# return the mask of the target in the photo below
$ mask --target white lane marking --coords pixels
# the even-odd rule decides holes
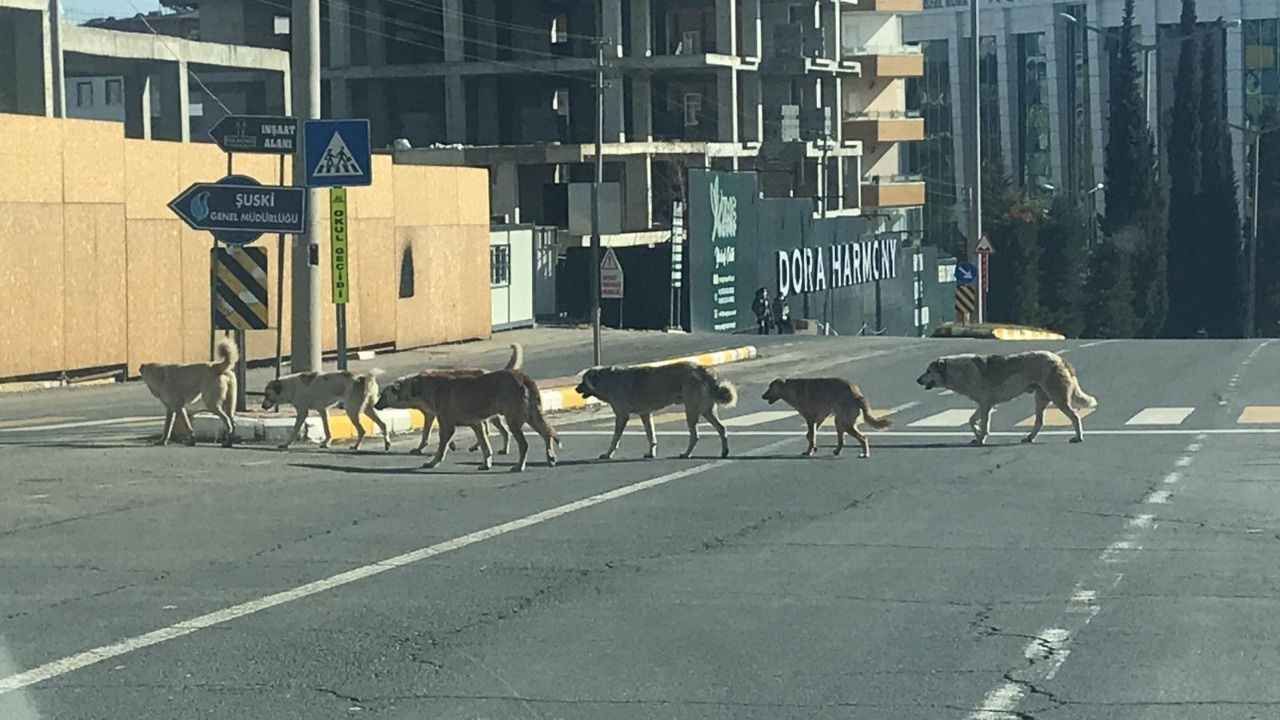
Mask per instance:
[[[1237,435],[1241,436],[1256,435],[1280,435],[1280,427],[1259,427],[1255,428],[1237,428],[1213,429],[1208,431],[1172,428],[1150,429],[1088,429],[1088,436],[1144,436]],[[876,435],[888,437],[918,438],[923,437],[973,437],[970,431],[923,430],[919,431],[897,430],[873,431]],[[791,435],[794,431],[772,430],[739,430],[733,435],[743,437],[763,437]],[[564,430],[557,433],[566,436],[612,436],[612,430]],[[1070,430],[1054,431],[1047,430],[1040,433],[1040,437],[1064,437],[1073,436],[1074,432]],[[1026,436],[1023,432],[994,431],[989,434],[994,438],[1004,437],[1013,438]],[[656,435],[687,436],[687,430],[656,430]],[[623,435],[643,435],[642,430],[626,430]],[[915,426],[912,422],[908,427]]]
[[[888,409],[884,413],[884,415],[895,415],[919,405],[920,401],[910,401],[912,402],[903,403]]]
[[[1023,686],[1012,682],[1006,682],[990,692],[983,700],[979,708],[973,713],[969,715],[970,720],[1008,720],[1012,715],[1013,709],[1017,707],[1025,693]]]
[[[1193,458],[1190,456],[1183,456],[1178,458],[1175,462],[1175,467],[1181,467],[1179,468],[1188,467],[1192,462]]]
[[[161,422],[165,419],[161,416],[134,416],[127,417],[88,421],[63,423],[35,426],[4,428],[0,428],[0,433],[18,433],[93,427],[111,425],[120,425],[147,422]]]
[[[1162,482],[1165,484],[1175,484],[1179,481],[1181,477],[1180,473],[1175,471],[1169,473],[1164,477]]]
[[[1113,339],[1104,340],[1087,343],[1079,346],[1078,345],[1078,349],[1082,349],[1094,347],[1117,342],[1121,340]]]
[[[1041,631],[1034,640],[1030,641],[1024,650],[1024,658],[1028,660],[1046,659],[1058,653],[1069,638],[1070,634],[1065,628],[1048,628]]]
[[[943,411],[909,423],[907,427],[952,427],[963,426],[967,424],[974,411],[971,409],[957,408]]]
[[[1156,490],[1151,493],[1144,501],[1145,504],[1168,504],[1173,494],[1167,490]]]
[[[1195,439],[1199,441],[1203,441],[1207,439],[1208,435],[1207,432],[1202,432],[1195,434]]]
[[[1152,527],[1155,516],[1149,513],[1144,513],[1135,516],[1127,522],[1127,526],[1134,529],[1144,529]]]
[[[937,393],[938,396],[941,397],[949,396],[954,394],[954,391],[946,389]]]
[[[1188,445],[1185,452],[1193,453],[1198,452],[1203,446],[1198,442],[1193,442]]]
[[[0,677],[0,696],[115,657],[181,637],[195,632],[368,578],[519,530],[544,523],[572,513],[732,464],[736,459],[728,458],[705,463],[591,496],[436,544],[408,552],[293,588],[196,617],[150,632],[52,661],[23,672]],[[746,456],[765,454],[791,441],[781,440],[741,453]]]
[[[1112,564],[1116,563],[1127,562],[1130,558],[1130,553],[1142,548],[1130,540],[1122,540],[1111,543],[1102,553],[1099,558],[1102,562]]]
[[[1097,597],[1096,591],[1086,589],[1078,588],[1074,591],[1069,603],[1068,612],[1078,613],[1085,612],[1091,612],[1096,603]]]
[[[727,427],[747,427],[776,421],[798,415],[794,410],[769,410],[756,412],[734,417],[722,418],[721,423]]]
[[[1149,407],[1142,410],[1127,421],[1125,425],[1179,425],[1194,412],[1195,407]]]

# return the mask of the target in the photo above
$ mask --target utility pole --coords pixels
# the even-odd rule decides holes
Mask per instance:
[[[52,104],[51,113],[54,118],[66,118],[66,101],[64,55],[61,34],[61,5],[60,0],[49,0],[48,11],[49,34],[50,40],[51,100]]]
[[[971,156],[970,191],[971,195],[970,242],[975,245],[982,239],[981,157],[981,99],[980,76],[981,49],[979,16],[980,0],[971,0],[971,15],[970,19],[972,48],[972,117],[973,135],[971,143]],[[978,294],[978,323],[985,322],[986,310],[986,299],[984,290],[988,281],[982,275],[986,271],[982,267],[983,263],[979,263]]]
[[[317,229],[320,225],[322,193],[310,188],[307,192],[307,231],[296,237],[292,248],[291,337],[290,363],[292,373],[322,370],[320,274]],[[320,55],[320,0],[293,0],[291,16],[291,66],[294,114],[302,120],[321,118]],[[305,153],[300,150],[294,154],[293,183],[297,186],[306,176]]]
[[[1241,131],[1247,139],[1252,135],[1254,156],[1253,171],[1253,193],[1251,227],[1247,263],[1245,317],[1245,326],[1242,337],[1250,338],[1254,336],[1256,319],[1256,287],[1257,253],[1260,199],[1260,146],[1262,137],[1280,129],[1280,125],[1256,128],[1249,125],[1243,126],[1229,124],[1232,128]]]
[[[604,130],[604,79],[606,38],[597,38],[595,77],[596,114],[595,141],[595,170],[591,193],[591,223],[592,229],[589,278],[590,306],[593,343],[593,365],[598,366],[602,364],[601,339],[600,259],[601,249],[599,195],[603,179],[603,159],[602,150]],[[597,3],[598,15],[601,19],[600,26],[603,30],[603,0]]]

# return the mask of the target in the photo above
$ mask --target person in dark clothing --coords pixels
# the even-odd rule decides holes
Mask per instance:
[[[767,289],[762,287],[757,290],[752,305],[752,310],[756,318],[758,334],[765,335],[769,334],[771,323],[771,308]]]
[[[772,322],[778,334],[789,334],[794,332],[791,321],[789,307],[787,303],[787,294],[781,293],[774,298],[771,309],[772,313]]]

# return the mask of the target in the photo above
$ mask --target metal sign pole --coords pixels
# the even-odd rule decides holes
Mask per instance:
[[[285,234],[279,233],[277,239],[277,268],[276,321],[277,326],[275,362],[275,378],[280,379],[282,370],[283,315],[283,302],[285,267]],[[285,157],[282,153],[279,157],[278,176],[278,184],[284,187],[284,167]]]
[[[349,269],[347,200],[345,187],[331,187],[330,192],[330,217],[332,276],[332,290],[336,318],[338,370],[347,370],[348,365],[346,305],[349,300]]]

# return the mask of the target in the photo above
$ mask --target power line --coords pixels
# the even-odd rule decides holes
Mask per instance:
[[[465,19],[469,19],[478,24],[489,25],[497,28],[547,37],[550,35],[550,31],[526,25],[501,21],[494,18],[490,18],[472,13],[467,13],[460,10],[453,12],[446,12],[442,6],[429,3],[424,0],[412,0],[412,4],[423,9],[440,12],[442,16],[446,14],[453,15]],[[563,35],[567,38],[584,40],[593,42],[599,40],[597,36],[564,32]]]
[[[164,35],[158,33],[148,20],[146,16],[133,1],[129,0],[129,4],[138,13],[138,17],[152,34],[159,39],[162,43],[177,60],[184,60],[181,55],[174,50]],[[188,63],[187,71],[207,95],[228,115],[234,114],[228,107],[204,82]]]

